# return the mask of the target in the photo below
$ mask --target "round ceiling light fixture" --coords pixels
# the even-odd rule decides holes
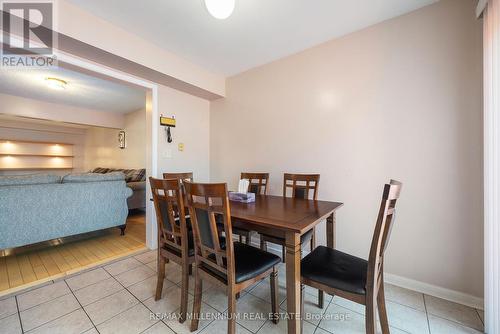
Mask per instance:
[[[65,81],[64,80],[52,77],[47,77],[45,80],[47,84],[50,88],[58,90],[65,90],[68,83]]]
[[[235,7],[235,0],[205,0],[205,5],[209,13],[214,17],[221,20],[228,18],[233,12]]]

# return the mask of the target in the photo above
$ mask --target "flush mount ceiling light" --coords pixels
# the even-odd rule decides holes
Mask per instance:
[[[53,89],[60,90],[64,90],[66,87],[68,83],[65,81],[64,80],[52,77],[47,77],[45,80],[48,86]]]
[[[218,19],[225,19],[227,18],[233,13],[235,5],[235,0],[205,0],[205,5],[209,13],[214,17]]]

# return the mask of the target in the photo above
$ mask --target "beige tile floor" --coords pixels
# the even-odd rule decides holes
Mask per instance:
[[[180,268],[174,264],[167,264],[167,279],[164,283],[163,298],[155,302],[153,297],[156,281],[156,252],[148,251],[71,277],[49,282],[42,286],[16,295],[0,298],[0,333],[65,333],[189,333],[188,322],[181,324],[173,317],[164,317],[178,311],[180,299]],[[481,333],[483,329],[482,311],[387,284],[386,295],[391,333],[439,334],[460,333]],[[364,308],[338,297],[327,296],[323,310],[315,306],[316,292],[309,288],[306,292],[306,306],[307,319],[304,324],[304,334],[364,333]],[[237,332],[241,334],[257,333],[262,334],[286,333],[286,321],[281,321],[277,326],[268,320],[266,315],[271,311],[269,281],[265,280],[243,292],[236,306],[240,314],[253,315],[253,318],[241,316],[237,322]],[[202,312],[205,317],[200,322],[198,332],[203,334],[226,333],[227,323],[221,315],[227,308],[227,301],[223,291],[209,284],[204,284]],[[279,298],[281,310],[286,312],[286,301],[283,266],[280,266],[280,281]],[[191,307],[192,299],[190,295],[189,302]],[[192,278],[190,289],[192,293]]]

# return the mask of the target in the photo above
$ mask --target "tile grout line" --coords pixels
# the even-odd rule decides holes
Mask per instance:
[[[54,300],[68,295],[71,294],[71,289],[69,292],[62,295],[58,296],[46,301],[42,302],[38,304],[25,309],[22,310],[24,311],[18,311],[20,312],[24,312],[30,310],[34,308],[48,303]],[[16,297],[16,302],[17,300],[17,295]]]
[[[18,296],[14,296],[14,297],[16,304],[17,314],[19,321],[21,329],[21,332],[24,333],[23,325],[21,320],[19,308],[17,297]]]
[[[78,311],[78,309],[76,309],[69,312],[55,318],[45,322],[35,327],[24,333],[28,333],[34,331],[34,330],[39,328],[56,320],[63,318],[63,317],[76,311]],[[52,299],[54,300],[61,297],[69,295],[70,294],[68,294]],[[41,303],[40,305],[42,305]]]
[[[431,333],[432,334],[430,328],[430,324],[429,315],[431,315],[434,317],[453,323],[465,328],[472,329],[477,331],[478,329],[469,326],[463,323],[461,323],[455,320],[447,318],[445,318],[442,316],[431,313],[428,312],[425,300],[425,294],[423,294],[424,296],[424,304],[426,309],[426,313],[428,321],[429,329],[429,333]],[[476,314],[483,325],[484,326],[484,323],[478,313],[477,309],[474,309]],[[480,331],[484,333],[484,327],[482,331],[481,329]],[[461,305],[463,304],[459,304],[457,305]]]
[[[318,329],[318,328],[329,333],[330,333],[334,334],[328,330],[322,328],[320,325],[323,320],[324,319],[320,319],[320,320],[316,326],[314,333],[316,333]],[[327,306],[325,306],[325,310],[322,314],[323,317],[327,310],[332,303],[334,303],[333,300],[335,296],[332,296],[332,297],[329,302]],[[336,302],[335,305],[337,305]],[[326,295],[326,292],[325,293]]]
[[[429,316],[429,312],[428,312],[426,303],[425,294],[422,294],[422,299],[423,297],[425,311],[427,322],[428,328],[428,332],[431,334],[432,334],[431,331]]]
[[[126,287],[120,282],[110,273],[104,268],[103,268],[115,281],[123,287],[123,289],[133,296],[138,302],[138,304],[136,304],[129,308],[115,315],[101,323],[102,324],[129,310],[138,305],[142,305],[143,306],[148,310],[153,313],[149,308]],[[143,332],[160,322],[162,320],[160,320],[156,322],[151,326],[142,331],[141,333]],[[166,323],[165,325],[170,329],[171,329]],[[136,284],[140,282],[135,283]],[[146,278],[147,279],[150,277]]]
[[[478,309],[475,309],[476,312],[480,320],[483,325],[483,329],[485,325],[485,324],[482,318],[479,313]],[[484,332],[484,329],[483,330]]]
[[[74,297],[77,301],[83,311],[86,315],[93,327],[98,333],[100,333],[97,328],[96,326],[86,311],[83,306],[78,299],[71,288],[70,287],[68,283],[64,279],[65,284],[67,285]],[[87,331],[91,329],[86,330]],[[83,333],[85,333],[84,331]]]

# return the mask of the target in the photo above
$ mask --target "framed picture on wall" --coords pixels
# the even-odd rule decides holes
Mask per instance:
[[[120,149],[125,149],[126,147],[126,135],[125,131],[121,130],[119,133],[118,137],[119,145]]]

